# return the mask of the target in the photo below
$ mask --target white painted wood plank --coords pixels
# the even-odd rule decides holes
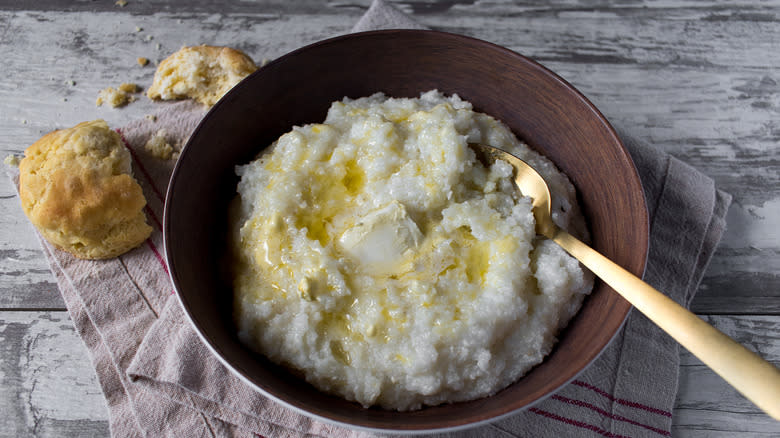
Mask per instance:
[[[66,312],[0,312],[0,402],[0,437],[31,437],[108,436],[107,409],[86,349],[76,334]]]
[[[0,230],[0,308],[33,308],[64,309],[65,305],[60,296],[56,284],[42,253],[32,225],[25,218],[13,187],[5,175],[0,175]]]
[[[780,5],[777,0],[757,2],[753,0],[729,1],[725,8],[722,1],[714,0],[681,1],[677,0],[636,0],[628,2],[602,2],[562,0],[549,0],[542,2],[531,0],[494,0],[490,1],[468,0],[385,0],[408,13],[419,15],[461,11],[473,15],[524,15],[555,12],[596,12],[611,15],[634,15],[653,14],[660,10],[667,15],[689,16],[689,9],[706,11],[711,19],[722,20],[733,15],[752,17],[759,16],[762,10]],[[352,9],[365,10],[372,0],[297,0],[293,2],[282,0],[223,0],[217,8],[224,13],[256,13],[260,10],[272,10],[279,13],[318,14],[336,13]],[[23,0],[6,0],[3,7],[10,10],[80,11],[96,12],[115,11],[121,8],[114,3],[85,1],[65,3],[57,0],[39,0],[33,3]],[[130,1],[121,10],[135,14],[152,14],[180,9],[180,0],[145,0],[141,1]],[[215,7],[214,2],[209,0],[190,0],[186,2],[188,12],[212,12]]]

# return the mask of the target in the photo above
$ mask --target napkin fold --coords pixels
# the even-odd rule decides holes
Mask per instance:
[[[373,433],[348,429],[310,419],[261,396],[221,365],[191,328],[173,291],[162,250],[161,220],[168,180],[174,163],[150,156],[143,147],[148,138],[164,128],[171,142],[183,144],[206,112],[204,107],[188,101],[163,105],[156,117],[138,120],[118,129],[134,159],[134,170],[147,198],[146,214],[155,232],[142,246],[112,260],[81,261],[40,240],[75,327],[88,349],[108,406],[111,434],[115,437],[171,436],[194,437],[371,437]],[[619,334],[597,360],[578,377],[555,394],[527,410],[496,422],[445,436],[477,437],[482,436],[670,436],[679,365],[678,345],[639,313],[633,311]],[[683,305],[689,305],[724,230],[730,195],[716,189],[712,180],[686,164],[623,132],[619,133],[632,156],[641,177],[651,219],[650,248],[645,280]],[[355,31],[383,28],[425,28],[385,2],[376,0],[354,27]]]

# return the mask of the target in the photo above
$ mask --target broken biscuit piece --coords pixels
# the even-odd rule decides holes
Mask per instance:
[[[136,97],[132,95],[141,91],[139,85],[132,83],[122,83],[116,89],[112,87],[108,87],[100,91],[97,98],[96,103],[97,106],[102,106],[103,104],[107,104],[114,108],[123,106],[136,100]]]
[[[161,62],[156,70],[152,86],[147,90],[147,96],[152,99],[166,100],[185,99],[190,98],[208,106],[212,106],[230,89],[247,76],[258,69],[250,57],[238,50],[227,47],[201,45],[190,47],[184,47]]]
[[[160,129],[148,139],[144,146],[145,150],[155,157],[161,159],[166,160],[171,159],[176,151],[172,145],[168,142],[167,137],[168,135],[166,129]]]
[[[49,133],[27,148],[20,164],[19,188],[22,207],[26,215],[44,238],[55,246],[83,259],[101,259],[115,257],[139,245],[149,237],[153,229],[146,223],[144,211],[146,201],[141,188],[132,175],[131,158],[118,133],[110,129],[104,120],[79,123],[74,127]]]

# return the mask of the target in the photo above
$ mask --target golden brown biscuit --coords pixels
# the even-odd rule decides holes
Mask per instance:
[[[152,228],[147,224],[143,209],[146,203],[142,190],[132,175],[130,153],[123,145],[119,134],[110,129],[104,120],[79,123],[72,128],[55,131],[44,136],[28,148],[20,164],[20,198],[24,212],[43,236],[54,245],[80,258],[97,259],[115,257],[141,244],[151,234]]]
[[[192,47],[184,47],[161,62],[156,70],[152,86],[148,89],[147,94],[148,98],[167,100],[187,98],[191,98],[211,107],[228,91],[240,81],[258,69],[250,57],[238,50],[227,47],[201,45]]]

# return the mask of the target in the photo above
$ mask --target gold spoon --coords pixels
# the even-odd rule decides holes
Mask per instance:
[[[532,198],[533,212],[536,223],[536,232],[554,241],[610,286],[637,309],[745,396],[775,419],[780,420],[780,370],[743,346],[705,322],[677,303],[554,224],[551,215],[551,196],[545,180],[529,164],[502,150],[488,145],[469,143],[481,162],[489,164],[497,160],[508,162],[515,170],[515,181],[521,193]]]

